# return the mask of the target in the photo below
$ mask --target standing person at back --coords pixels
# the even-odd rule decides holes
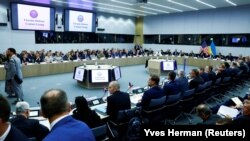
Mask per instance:
[[[58,89],[51,89],[47,91],[45,91],[40,100],[42,114],[46,119],[47,117],[51,125],[51,132],[45,137],[43,141],[94,141],[95,139],[92,132],[88,126],[84,123],[75,119],[68,115],[70,111],[70,105],[68,101],[66,93],[62,90]]]
[[[131,109],[131,103],[129,95],[130,94],[120,91],[120,86],[118,82],[117,81],[113,81],[111,82],[110,82],[108,90],[111,95],[108,97],[107,98],[107,114],[110,115],[111,119],[111,120],[116,121],[119,110],[122,110]]]
[[[17,96],[17,100],[13,103],[15,104],[19,101],[23,101],[23,96],[22,85],[21,85],[23,77],[22,74],[21,68],[21,64],[20,60],[16,55],[16,50],[13,48],[8,48],[8,50],[6,52],[8,59],[9,57],[9,62],[8,69],[6,69],[6,81],[10,82],[8,84],[12,86],[14,92]]]

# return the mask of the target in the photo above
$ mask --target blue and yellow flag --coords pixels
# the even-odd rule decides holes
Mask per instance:
[[[216,54],[216,47],[213,41],[211,41],[211,43],[209,47],[209,51],[208,49],[209,54],[215,56]]]

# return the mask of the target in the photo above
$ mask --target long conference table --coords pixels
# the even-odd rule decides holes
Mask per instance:
[[[76,66],[80,66],[84,64],[91,65],[95,64],[96,62],[99,64],[104,64],[116,66],[123,66],[138,65],[145,64],[146,61],[152,58],[166,59],[168,58],[169,59],[176,60],[178,65],[179,64],[183,64],[184,60],[184,58],[186,59],[186,64],[189,66],[204,67],[208,65],[216,66],[223,62],[224,61],[199,58],[191,58],[186,57],[166,56],[140,56],[136,57],[118,58],[109,59],[95,60],[68,61],[47,63],[44,62],[40,64],[30,63],[32,64],[23,65],[22,68],[23,78],[30,77],[43,76],[57,74],[68,73],[72,73],[73,76],[74,69]],[[158,73],[159,69],[159,65],[156,63],[151,63],[149,60],[149,64],[148,66],[149,72],[154,72]],[[4,65],[0,65],[0,80],[5,80],[5,76],[6,72],[4,68]]]

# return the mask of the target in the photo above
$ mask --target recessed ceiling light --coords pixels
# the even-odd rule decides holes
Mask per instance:
[[[138,11],[139,12],[151,14],[156,15],[157,13],[150,12],[141,10],[137,10],[137,9],[130,8],[119,6],[109,4],[92,1],[86,0],[80,0],[85,2],[92,3],[102,5],[112,7],[125,9],[133,11]]]
[[[165,11],[152,8],[143,6],[139,6],[142,8],[146,9],[160,12],[165,13],[170,13],[166,11]]]
[[[149,4],[161,7],[170,9],[175,10],[180,12],[184,12],[183,11],[178,9],[166,6],[155,3],[151,2],[148,2],[148,4]]]
[[[110,1],[115,2],[128,5],[132,6],[134,4],[123,2],[124,1],[112,0]]]
[[[198,2],[207,6],[214,8],[216,8],[216,7],[212,5],[207,3],[200,0],[195,0]]]
[[[238,5],[233,2],[229,0],[227,0],[225,1],[234,6],[236,6]]]
[[[188,5],[177,2],[176,2],[172,0],[166,0],[172,3],[186,7],[194,10],[200,10],[196,8],[195,7],[189,6]]]
[[[103,9],[111,11],[115,11],[124,13],[137,15],[142,16],[147,16],[145,14],[130,12],[131,11],[126,11],[114,9],[107,8],[103,7],[95,6],[86,5],[77,3],[69,2],[62,1],[58,0],[51,0],[55,2],[69,4],[79,6],[89,7],[92,8]]]

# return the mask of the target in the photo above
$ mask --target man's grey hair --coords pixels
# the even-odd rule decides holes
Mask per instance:
[[[178,69],[178,73],[179,77],[184,77],[185,75],[185,74],[184,70],[180,69],[179,71]]]
[[[25,111],[29,110],[30,106],[28,102],[24,101],[20,102],[19,101],[16,105],[16,114],[20,114],[25,112]]]
[[[113,86],[116,90],[120,90],[120,83],[119,85],[118,81],[113,81],[111,82],[110,82],[109,86]]]

